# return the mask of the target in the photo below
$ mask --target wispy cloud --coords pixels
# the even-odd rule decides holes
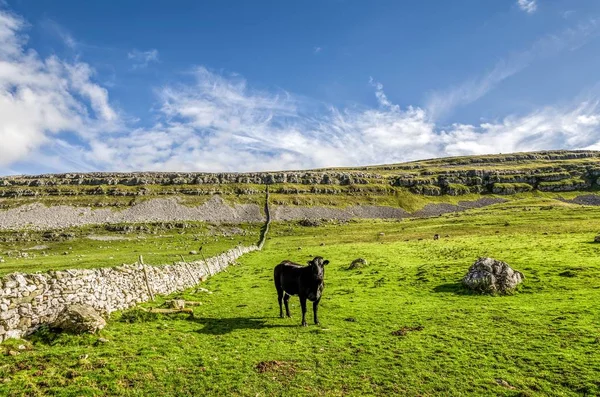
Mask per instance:
[[[454,108],[474,102],[481,98],[503,81],[523,70],[536,60],[547,58],[568,50],[579,48],[592,38],[598,35],[600,26],[600,21],[593,19],[567,29],[557,34],[547,36],[534,42],[532,46],[524,51],[512,54],[501,60],[488,72],[480,76],[468,80],[447,90],[433,92],[428,98],[426,107],[431,117],[440,118],[450,113]]]
[[[127,53],[128,59],[133,61],[133,69],[145,68],[152,62],[158,62],[159,60],[158,54],[158,50],[152,49],[145,51],[140,51],[135,49]]]
[[[30,49],[25,48],[27,38],[21,33],[27,25],[21,18],[4,11],[0,11],[0,143],[0,165],[7,165],[27,157],[38,148],[51,142],[53,135],[67,131],[75,131],[83,136],[90,137],[99,131],[108,132],[115,130],[120,121],[117,113],[108,102],[108,91],[92,81],[93,70],[89,65],[79,62],[70,63],[53,56],[44,59]]]
[[[318,54],[322,52],[323,48],[319,46],[315,46],[313,49],[313,53],[316,54]]]
[[[160,122],[148,129],[139,129],[120,135],[97,137],[90,141],[91,150],[83,153],[83,162],[101,169],[128,170],[185,170],[228,171],[273,170],[389,163],[441,156],[491,153],[558,148],[585,148],[600,144],[600,106],[597,100],[584,101],[569,107],[549,107],[521,117],[512,116],[493,122],[476,125],[462,124],[441,127],[432,122],[424,109],[413,107],[402,109],[386,97],[382,84],[372,81],[379,104],[377,109],[356,107],[344,109],[329,107],[318,113],[307,112],[300,100],[286,92],[270,93],[255,91],[240,77],[226,77],[200,67],[194,75],[195,83],[186,86],[165,87],[161,94]]]
[[[534,13],[537,9],[537,4],[536,0],[517,0],[517,4],[521,10],[525,12],[530,14]]]
[[[46,18],[42,20],[41,25],[44,30],[48,33],[60,39],[63,44],[72,50],[77,50],[81,45],[72,35],[68,30],[54,20]]]

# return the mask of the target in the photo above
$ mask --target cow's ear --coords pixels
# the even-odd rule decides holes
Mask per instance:
[[[329,264],[329,260],[324,260],[322,264],[325,265]]]

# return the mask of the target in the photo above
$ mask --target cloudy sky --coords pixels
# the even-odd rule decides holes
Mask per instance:
[[[596,0],[560,0],[352,1],[348,0],[175,2],[121,0],[116,7],[104,1],[56,0],[0,0],[0,175],[43,172],[156,170],[163,171],[235,171],[274,170],[390,163],[433,157],[553,149],[600,149],[600,3]]]

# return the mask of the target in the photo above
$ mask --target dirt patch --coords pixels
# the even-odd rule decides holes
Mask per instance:
[[[208,202],[195,207],[183,206],[177,198],[154,199],[138,203],[122,211],[64,206],[47,207],[40,203],[30,204],[0,212],[0,229],[18,229],[29,228],[37,230],[57,229],[95,224],[110,224],[187,221],[203,221],[213,223],[235,223],[264,222],[264,217],[259,206],[254,204],[227,205],[220,196],[213,196]],[[463,201],[456,205],[444,203],[429,204],[422,209],[411,214],[403,209],[394,207],[360,205],[343,208],[276,206],[271,207],[271,216],[273,220],[284,221],[300,220],[311,225],[317,221],[328,220],[346,221],[352,219],[395,219],[428,217],[482,207],[506,201],[498,198],[482,198],[475,201]],[[228,235],[244,234],[233,228],[226,231]]]
[[[412,217],[420,218],[425,217],[439,216],[448,213],[452,213],[465,211],[469,209],[479,208],[507,201],[505,199],[497,198],[489,198],[485,197],[474,201],[460,201],[457,205],[446,203],[428,204],[422,209],[411,214]]]
[[[99,209],[64,206],[47,207],[40,203],[30,204],[0,212],[0,229],[13,229],[30,228],[40,230],[74,227],[93,224],[101,224],[163,222],[194,220],[215,223],[230,223],[263,222],[263,216],[258,205],[246,204],[230,206],[218,196],[213,196],[209,201],[196,207],[190,207],[180,204],[178,198],[158,199],[149,200],[134,205],[122,211],[113,211],[109,209]]]
[[[496,383],[499,385],[511,390],[514,390],[515,388],[515,387],[511,385],[505,380],[498,378],[499,379],[495,379]]]
[[[24,249],[23,249],[24,251],[33,250],[45,250],[49,248],[47,245],[37,245],[32,247]]]
[[[284,221],[288,221],[301,219],[317,221],[325,219],[347,220],[355,218],[366,219],[399,219],[409,217],[410,213],[401,208],[378,206],[351,206],[344,208],[314,207],[273,206],[271,213],[273,220]]]
[[[425,328],[421,325],[412,327],[408,326],[405,326],[391,333],[394,336],[405,336],[410,332],[421,331]]]
[[[256,371],[260,373],[273,372],[279,373],[287,375],[291,375],[296,372],[295,368],[292,363],[283,361],[278,361],[274,360],[272,361],[263,361],[258,363],[255,367]]]
[[[582,195],[578,196],[575,198],[570,200],[566,199],[561,199],[561,201],[569,203],[584,205],[596,206],[600,206],[600,196],[592,194],[588,194],[586,195]]]

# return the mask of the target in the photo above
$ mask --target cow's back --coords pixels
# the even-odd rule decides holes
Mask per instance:
[[[289,295],[297,295],[299,292],[300,281],[302,277],[303,270],[305,267],[290,261],[283,261],[275,267],[274,272],[275,285],[278,289],[281,288]]]

